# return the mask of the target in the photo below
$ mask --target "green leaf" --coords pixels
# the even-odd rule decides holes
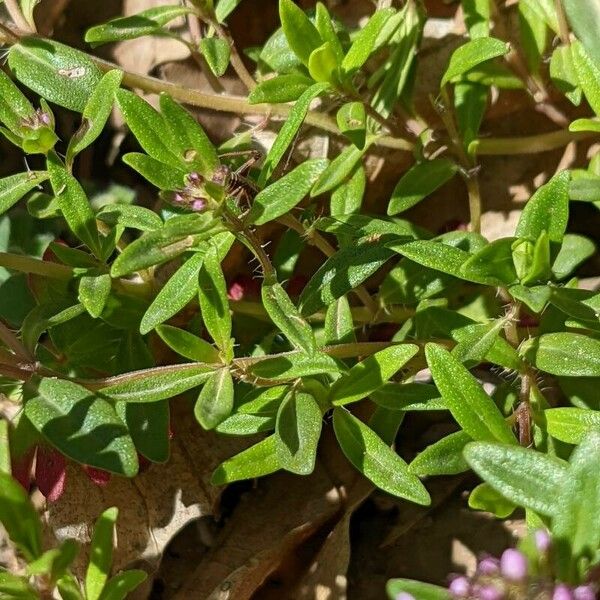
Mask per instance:
[[[121,89],[116,92],[116,100],[125,121],[142,148],[153,158],[160,162],[176,167],[180,167],[182,161],[175,154],[176,149],[170,143],[170,136],[165,135],[165,120],[151,105],[132,92]]]
[[[262,360],[251,366],[250,370],[252,374],[263,379],[291,380],[303,377],[325,373],[336,373],[340,372],[340,368],[334,359],[325,354],[319,352],[312,354],[308,354],[296,352],[292,352],[285,355],[279,355],[275,357]]]
[[[241,402],[237,407],[237,412],[243,414],[250,414],[276,416],[280,405],[287,392],[289,387],[285,385],[280,385],[266,388],[254,388],[242,398]]]
[[[117,402],[115,406],[119,416],[127,426],[138,452],[154,463],[165,463],[169,457],[169,433],[170,413],[169,404],[166,400],[149,403],[137,403]]]
[[[111,277],[107,274],[92,276],[84,276],[80,279],[78,291],[78,299],[84,306],[92,318],[99,318],[103,311],[111,291]]]
[[[322,173],[315,183],[311,191],[311,197],[315,197],[321,194],[328,192],[342,184],[351,174],[371,144],[367,141],[362,148],[358,148],[354,145],[347,147],[339,154],[336,157]]]
[[[21,577],[4,571],[0,571],[0,594],[8,600],[39,600],[39,593],[30,585],[25,577]]]
[[[392,194],[387,211],[387,215],[395,215],[409,209],[434,192],[452,178],[457,171],[457,165],[451,160],[444,158],[440,158],[415,164],[401,177]]]
[[[308,193],[315,182],[330,162],[326,159],[313,159],[306,161],[258,193],[253,202],[250,212],[246,218],[248,223],[253,223],[257,225],[262,225],[287,213],[299,203]]]
[[[344,296],[342,296],[328,306],[325,317],[324,334],[324,343],[327,345],[346,343],[351,343],[356,341],[352,314],[348,299]]]
[[[471,254],[459,248],[438,241],[422,240],[410,242],[394,242],[387,244],[388,248],[423,266],[457,277],[461,277],[463,264],[471,257]]]
[[[9,442],[9,426],[8,421],[3,419],[4,420],[0,420],[0,472],[9,473],[11,472],[11,456]]]
[[[439,390],[445,403],[453,416],[466,433],[476,440],[498,440],[508,444],[515,444],[516,440],[511,430],[493,401],[485,392],[481,386],[465,367],[452,356],[447,350],[436,344],[428,343],[425,349],[426,358],[435,383]]]
[[[147,579],[147,572],[140,570],[130,569],[132,570],[125,571],[118,573],[107,582],[104,588],[99,600],[123,600],[141,584]]]
[[[572,28],[577,37],[581,42],[589,55],[596,64],[600,64],[600,42],[597,34],[600,29],[600,8],[594,0],[563,0],[563,4],[567,17]]]
[[[396,600],[403,593],[408,594],[419,600],[451,600],[452,597],[447,589],[430,584],[408,579],[390,579],[387,584],[386,589],[389,600]]]
[[[67,539],[57,548],[53,548],[45,552],[37,559],[27,565],[26,571],[27,575],[48,575],[51,581],[55,581],[63,576],[65,572],[77,555],[79,547],[75,540]]]
[[[330,213],[332,217],[338,217],[341,215],[347,215],[359,212],[363,199],[366,187],[366,175],[362,164],[358,164],[347,181],[343,183],[334,190],[331,195],[330,206]]]
[[[118,514],[118,510],[115,506],[104,511],[97,520],[95,524],[91,542],[90,553],[90,561],[86,572],[85,583],[86,600],[97,600],[101,597],[102,591],[108,579],[110,573],[112,562],[114,530]]]
[[[62,600],[85,600],[78,581],[74,576],[67,572],[57,583],[57,588],[60,592]]]
[[[131,228],[143,231],[150,231],[159,229],[163,226],[163,222],[157,214],[146,208],[138,206],[120,204],[118,205],[106,205],[96,214],[96,218],[112,226],[120,226],[124,228]]]
[[[281,404],[277,415],[276,428],[276,452],[281,468],[300,475],[309,475],[314,469],[318,442],[320,437],[322,422],[321,410],[315,398],[310,394],[291,390]]]
[[[219,353],[211,344],[187,331],[168,325],[160,325],[155,329],[161,339],[175,352],[188,359],[196,362],[213,363],[219,361]]]
[[[148,231],[126,247],[113,263],[110,274],[114,277],[119,277],[166,262],[180,255],[193,248],[202,241],[220,232],[222,225],[209,212],[189,214],[171,218],[160,230]]]
[[[477,510],[485,511],[494,514],[497,518],[504,519],[510,516],[517,508],[515,504],[505,498],[486,482],[479,485],[470,493],[468,503],[470,508]]]
[[[579,444],[592,430],[600,430],[600,411],[581,408],[564,407],[560,408],[546,409],[544,413],[548,433],[553,437],[561,441],[571,444]]]
[[[276,436],[272,435],[222,463],[215,471],[212,476],[211,481],[212,485],[223,485],[237,481],[247,479],[251,479],[270,474],[278,470],[280,467],[277,455],[277,445]]]
[[[8,62],[11,70],[19,81],[48,101],[81,113],[84,109],[90,97],[102,78],[102,73],[85,53],[51,40],[28,36],[10,48]]]
[[[472,441],[472,437],[462,430],[448,435],[428,447],[418,455],[409,465],[409,470],[420,477],[443,475],[452,475],[461,473],[467,471],[469,467],[463,456],[463,450],[468,443]]]
[[[224,23],[225,19],[234,11],[236,7],[240,4],[241,0],[218,0],[215,10],[215,14],[217,18],[220,23]]]
[[[368,479],[381,489],[393,495],[425,506],[430,505],[431,499],[426,489],[416,476],[410,472],[405,462],[370,429],[343,407],[336,407],[333,413],[333,423],[336,437],[346,458]]]
[[[25,19],[30,26],[32,30],[36,31],[36,26],[33,15],[36,5],[39,4],[40,0],[20,0],[19,3]]]
[[[371,17],[365,26],[361,28],[342,62],[342,68],[347,75],[359,69],[363,66],[377,46],[377,42],[382,30],[390,18],[396,13],[395,8],[378,9]]]
[[[122,158],[123,162],[132,168],[153,185],[162,190],[173,191],[184,187],[185,171],[159,161],[145,154],[144,153],[127,153]]]
[[[551,288],[548,286],[541,286],[527,287],[520,285],[510,286],[509,291],[512,297],[522,302],[535,313],[541,313],[551,297]]]
[[[299,59],[307,66],[311,53],[323,43],[317,30],[313,24],[302,10],[291,0],[280,0],[279,5],[279,13],[283,31],[290,47]]]
[[[77,237],[88,246],[97,257],[101,257],[101,250],[95,216],[88,199],[81,185],[68,171],[63,165],[57,155],[53,151],[48,158],[48,171],[55,196],[62,213],[70,228]]]
[[[528,238],[536,241],[542,233],[546,232],[551,242],[561,243],[566,229],[569,212],[569,185],[570,175],[568,171],[561,171],[547,183],[539,188],[527,203],[521,215],[515,233],[516,237]]]
[[[370,395],[370,399],[378,405],[389,410],[408,411],[445,410],[447,409],[434,385],[415,383],[406,383],[402,384],[391,382],[385,384]]]
[[[0,71],[0,122],[4,123],[12,133],[19,137],[23,131],[23,121],[35,121],[36,112],[34,108],[27,98],[8,76],[4,71]]]
[[[263,187],[279,163],[294,140],[307,113],[312,101],[328,89],[329,84],[325,83],[317,83],[305,90],[295,103],[269,151],[266,157],[258,179],[258,183],[259,187]],[[294,4],[289,0],[282,0],[282,3],[288,4]]]
[[[368,357],[354,366],[349,372],[338,379],[330,389],[329,396],[334,405],[343,405],[363,399],[382,386],[412,358],[416,355],[419,349],[417,345],[403,344],[388,347]]]
[[[489,285],[494,282],[499,286],[504,286],[513,284],[517,282],[517,275],[513,261],[512,247],[514,242],[514,238],[502,238],[493,241],[471,256],[461,267],[461,273],[471,281],[475,281]]]
[[[220,258],[216,246],[211,246],[207,251],[199,275],[199,299],[202,317],[205,326],[227,361],[233,359],[233,350],[231,336],[232,322],[227,293],[227,286],[220,262]]]
[[[497,443],[481,442],[472,442],[465,447],[464,455],[469,465],[481,478],[514,504],[530,509],[543,515],[553,516],[557,510],[557,490],[561,490],[568,480],[568,466],[564,461],[532,450],[513,445],[509,446]]]
[[[532,364],[537,368],[551,374],[561,376],[570,376],[591,377],[600,375],[600,340],[583,335],[567,332],[545,334],[527,341],[521,350],[521,354]]]
[[[489,0],[461,0],[461,4],[463,9],[465,24],[469,33],[469,36],[473,39],[489,36],[490,24],[490,5]]]
[[[570,275],[578,266],[589,258],[594,255],[596,248],[594,242],[585,237],[580,235],[567,233],[563,238],[563,242],[552,266],[552,272],[557,280],[563,279]]]
[[[590,106],[597,115],[600,115],[600,69],[580,43],[576,42],[571,46],[571,51],[578,82]]]
[[[123,72],[115,69],[108,72],[103,76],[86,103],[82,115],[82,122],[80,127],[70,140],[67,151],[66,161],[67,165],[72,165],[75,156],[88,147],[100,136],[111,114],[114,102],[115,94],[119,88],[123,77]]]
[[[55,447],[72,460],[127,477],[133,477],[138,471],[138,460],[133,442],[126,428],[115,412],[111,403],[81,386],[65,380],[45,378],[39,383],[38,396],[28,400],[25,406],[25,414],[37,430]]]
[[[464,143],[464,147],[468,149],[471,142],[477,138],[482,121],[488,104],[489,90],[488,86],[467,81],[458,81],[454,88],[454,105],[459,134]]]
[[[600,177],[587,172],[585,176],[574,177],[570,182],[569,189],[569,194],[570,200],[590,202],[600,202]]]
[[[195,253],[180,267],[159,292],[143,316],[140,326],[140,332],[145,335],[157,326],[170,318],[181,310],[194,298],[198,291],[198,276],[204,260],[204,253]]]
[[[301,74],[295,73],[280,75],[266,80],[259,83],[255,89],[251,91],[248,97],[249,104],[270,103],[274,104],[290,102],[296,100],[314,83],[312,79]]]
[[[577,119],[571,122],[569,126],[569,131],[574,132],[584,132],[588,131],[597,133],[600,132],[600,121],[593,119],[581,118],[583,119]],[[588,200],[588,197],[579,198],[575,196],[571,195],[571,200]],[[598,185],[593,185],[596,198],[598,194],[597,189]],[[581,193],[578,189],[575,193]]]
[[[316,341],[312,330],[310,326],[304,319],[279,283],[265,279],[261,292],[263,304],[267,313],[273,322],[291,342],[294,346],[303,350],[310,355],[314,354],[316,350]]]
[[[154,7],[131,16],[113,19],[104,24],[92,27],[86,32],[85,41],[95,46],[107,43],[133,39],[148,35],[160,33],[162,28],[171,21],[179,17],[194,13],[192,9],[186,7],[165,5]]]
[[[552,81],[557,88],[564,93],[567,98],[575,105],[580,105],[582,91],[579,83],[579,79],[575,67],[572,45],[556,47],[552,53],[550,64],[550,74]]]
[[[229,368],[220,368],[213,372],[208,379],[201,390],[194,408],[194,412],[196,419],[204,429],[212,429],[229,417],[233,409],[234,395],[233,379]]]
[[[389,250],[377,240],[367,239],[339,250],[322,265],[304,288],[300,297],[300,309],[303,316],[311,315],[328,305],[358,286],[380,268],[393,256],[393,252]]]
[[[491,37],[483,37],[474,39],[461,46],[454,51],[441,81],[440,87],[461,76],[470,70],[482,63],[497,57],[502,56],[508,53],[510,49],[509,44],[501,40]]]
[[[337,123],[341,133],[347,137],[357,148],[361,149],[364,147],[366,139],[366,122],[367,120],[365,107],[362,102],[348,102],[341,106],[336,115]]]
[[[243,414],[233,414],[217,425],[215,429],[218,433],[226,435],[245,436],[255,435],[259,433],[271,431],[275,430],[275,415],[265,415]]]
[[[338,26],[332,19],[326,6],[321,2],[317,2],[315,16],[315,25],[323,41],[329,43],[340,65],[344,57],[344,51],[337,33]]]
[[[6,472],[0,472],[0,521],[4,527],[10,539],[29,562],[37,558],[42,554],[41,529],[41,523],[37,513],[23,487]]]
[[[101,390],[103,394],[117,401],[130,402],[154,402],[170,398],[203,384],[214,370],[212,366],[200,363],[193,364],[175,365],[137,371],[114,377],[108,381],[109,385]]]
[[[160,109],[167,127],[171,134],[169,140],[182,163],[188,168],[195,169],[205,177],[210,177],[220,163],[216,149],[196,119],[186,110],[164,92],[160,96]]]
[[[569,461],[569,475],[561,486],[557,487],[554,498],[555,508],[552,530],[553,536],[557,540],[558,568],[558,577],[569,582],[579,581],[580,573],[576,573],[577,563],[581,557],[587,561],[595,561],[600,543],[600,521],[597,517],[600,511],[600,480],[598,466],[600,459],[600,431],[594,431],[589,433],[574,451]]]
[[[231,51],[228,41],[215,37],[206,37],[201,39],[199,44],[200,50],[211,70],[215,76],[220,77],[224,75],[229,65]]]
[[[49,178],[48,172],[42,171],[30,171],[13,175],[0,179],[0,215],[7,211],[15,204],[26,194]]]
[[[308,66],[309,73],[313,80],[320,82],[326,82],[334,84],[337,82],[338,60],[335,52],[330,42],[326,42],[314,50],[309,57]]]

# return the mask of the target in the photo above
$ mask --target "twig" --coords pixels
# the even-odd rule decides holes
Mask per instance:
[[[228,29],[215,20],[211,24],[220,38],[227,42],[230,48],[230,62],[237,75],[249,91],[252,91],[257,85],[255,80],[246,67],[238,51],[235,43]]]
[[[5,0],[4,4],[9,15],[12,20],[17,27],[22,30],[28,33],[33,33],[31,26],[25,18],[19,4],[17,0]]]

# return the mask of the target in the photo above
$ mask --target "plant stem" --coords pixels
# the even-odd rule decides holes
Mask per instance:
[[[391,306],[378,312],[374,319],[371,312],[365,307],[355,306],[351,308],[353,320],[356,323],[368,324],[383,323],[403,323],[409,318],[414,315],[414,310],[405,308],[401,306]],[[269,318],[262,304],[263,303],[243,300],[230,302],[230,308],[235,313],[253,316],[259,319],[269,320]],[[323,322],[325,319],[325,311],[320,311],[308,317],[308,321],[315,322]]]
[[[482,155],[509,155],[532,154],[557,149],[562,147],[573,141],[583,140],[595,136],[594,132],[572,132],[567,129],[531,136],[499,138],[484,138],[473,141],[470,149],[473,154]]]
[[[17,0],[5,0],[4,4],[9,15],[12,20],[17,27],[22,30],[29,33],[33,32],[31,26],[25,18],[22,11],[20,6]]]
[[[0,321],[0,339],[8,348],[14,352],[17,358],[27,361],[33,360],[30,354],[25,347],[13,332]]]
[[[451,108],[450,98],[446,87],[442,87],[440,92],[444,106],[439,112],[443,122],[447,130],[456,156],[463,168],[461,174],[465,182],[468,195],[470,219],[470,230],[477,233],[481,232],[481,217],[482,211],[481,200],[476,163],[472,157],[468,155],[465,150],[463,141],[457,128]]]
[[[230,48],[230,63],[239,78],[249,91],[252,91],[257,85],[255,80],[246,67],[239,53],[236,45],[228,29],[215,20],[210,23],[220,38],[227,42]]]
[[[554,3],[558,21],[559,31],[559,36],[563,45],[567,46],[570,45],[570,32],[568,23],[562,2],[562,0],[554,0]]]

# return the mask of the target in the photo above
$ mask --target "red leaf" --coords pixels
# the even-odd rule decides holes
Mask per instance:
[[[58,500],[64,492],[66,481],[66,461],[64,457],[61,453],[54,449],[43,446],[38,447],[35,474],[35,481],[40,491],[50,503]]]
[[[101,469],[95,468],[90,466],[84,465],[83,469],[92,482],[97,485],[102,487],[107,485],[111,478],[111,474],[108,472]]]

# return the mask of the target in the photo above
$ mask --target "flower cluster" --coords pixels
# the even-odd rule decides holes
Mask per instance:
[[[597,600],[600,589],[598,581],[590,581],[574,586],[556,581],[545,566],[550,564],[549,558],[552,551],[552,541],[549,534],[544,530],[537,530],[533,537],[536,553],[536,561],[530,558],[521,550],[512,548],[505,550],[499,559],[491,556],[485,556],[479,560],[475,573],[472,577],[457,575],[452,578],[448,587],[451,597],[456,600]],[[401,591],[394,600],[420,600],[409,593]]]

